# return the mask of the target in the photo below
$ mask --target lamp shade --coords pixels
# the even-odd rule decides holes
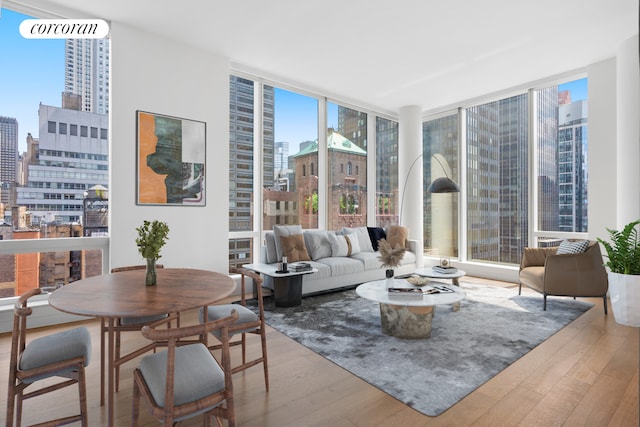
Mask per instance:
[[[433,193],[445,193],[460,192],[459,186],[452,180],[447,177],[439,177],[432,182],[428,189],[428,192]]]

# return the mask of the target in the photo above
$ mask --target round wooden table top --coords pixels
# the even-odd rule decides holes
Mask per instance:
[[[174,268],[157,269],[157,284],[153,286],[145,286],[145,270],[132,270],[89,277],[59,288],[49,296],[49,304],[58,310],[73,314],[97,317],[140,317],[179,312],[212,304],[230,295],[236,287],[234,280],[225,274],[205,270]]]

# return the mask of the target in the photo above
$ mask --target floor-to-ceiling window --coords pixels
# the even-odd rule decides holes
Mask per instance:
[[[105,266],[108,230],[109,76],[110,39],[29,39],[22,37],[18,28],[25,19],[52,17],[39,9],[28,15],[4,8],[0,21],[0,196],[2,204],[0,215],[0,297],[13,297],[35,287],[51,290],[85,277],[102,273]],[[83,249],[94,246],[99,240],[101,249]],[[92,242],[77,238],[96,237]],[[14,243],[27,241],[26,247]]]
[[[466,113],[467,197],[467,256],[469,260],[490,262],[515,264],[520,262],[522,248],[526,245],[528,229],[528,94],[523,94],[467,108]]]
[[[291,91],[266,85],[264,89],[262,162],[263,168],[263,213],[262,226],[263,230],[271,230],[274,225],[289,224],[301,224],[305,229],[318,227],[318,178],[320,171],[318,159],[318,99]]]
[[[397,121],[392,120],[380,117],[376,117],[376,173],[375,204],[376,209],[375,216],[375,226],[382,227],[398,224],[398,131],[399,127]]]
[[[459,114],[452,114],[446,116],[423,122],[423,163],[424,185],[423,191],[424,197],[424,246],[426,254],[434,257],[453,258],[458,258],[458,224],[459,206],[457,193],[430,194],[428,188],[432,181],[440,177],[447,177],[458,183],[459,179]]]
[[[569,233],[586,233],[588,229],[587,209],[588,205],[587,180],[588,112],[587,79],[583,78],[561,84],[534,90],[534,99],[536,111],[536,129],[534,140],[536,145],[537,225],[534,231],[539,246],[554,246]]]
[[[367,225],[367,113],[330,102],[327,105],[327,152],[328,174],[327,200],[328,212],[328,229],[333,230],[339,230],[343,227],[358,227]]]

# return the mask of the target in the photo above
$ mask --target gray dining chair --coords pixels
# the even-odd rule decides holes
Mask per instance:
[[[135,317],[123,317],[115,319],[114,329],[115,335],[115,390],[119,391],[120,365],[156,348],[156,344],[148,344],[131,351],[124,355],[121,355],[121,332],[135,332],[139,333],[142,327],[146,325],[160,323],[166,323],[169,327],[174,319],[179,326],[179,316],[177,313],[172,315],[165,313],[157,316]],[[108,327],[105,318],[101,318],[101,376],[102,384],[104,384],[106,349],[105,342],[105,338],[108,334]],[[126,271],[146,269],[146,265],[135,265],[122,267],[112,268],[111,273]],[[101,403],[104,403],[104,389],[101,392]],[[158,264],[155,268],[164,268],[163,264]]]
[[[238,320],[238,312],[232,311],[229,316],[215,321],[182,327],[162,329],[146,326],[142,328],[142,335],[148,339],[167,343],[167,349],[144,357],[134,372],[134,385],[132,399],[132,426],[137,427],[139,423],[139,404],[141,395],[150,408],[151,415],[161,421],[163,426],[172,426],[179,422],[201,414],[205,414],[205,425],[209,426],[214,418],[221,427],[221,418],[227,419],[229,427],[235,427],[235,417],[232,376],[230,361],[228,326]],[[184,338],[194,336],[201,337],[215,331],[219,333],[222,345],[221,362],[218,362],[206,346],[200,341],[185,344]]]
[[[237,322],[229,327],[229,334],[232,339],[230,343],[231,347],[240,345],[242,350],[242,361],[232,368],[233,374],[259,364],[263,365],[265,388],[269,391],[269,382],[267,348],[266,331],[262,287],[263,280],[260,275],[250,270],[242,268],[232,268],[229,273],[240,274],[241,278],[240,304],[229,304],[213,305],[208,307],[206,321],[212,321],[228,316],[232,310],[238,311],[239,315]],[[261,342],[261,356],[247,361],[247,334],[259,335]],[[253,280],[257,303],[257,312],[247,307],[247,291],[246,277]],[[216,350],[220,348],[221,344],[208,345],[210,350]],[[214,331],[211,335],[219,341],[220,337],[218,332]],[[200,322],[205,321],[202,310],[200,316]],[[239,336],[239,340],[233,338]]]
[[[62,425],[80,421],[82,426],[88,426],[85,374],[85,368],[90,363],[91,345],[90,333],[86,327],[79,327],[48,335],[27,342],[27,319],[32,313],[32,308],[27,306],[28,299],[42,292],[37,288],[22,294],[15,303],[9,369],[9,384],[7,402],[6,427],[12,427],[15,418],[16,426],[21,427],[24,400],[40,396],[53,391],[76,384],[78,385],[80,414],[59,418],[39,425]],[[43,385],[26,394],[24,390],[40,380]],[[60,376],[62,381],[48,380]],[[54,405],[55,401],[48,404]]]

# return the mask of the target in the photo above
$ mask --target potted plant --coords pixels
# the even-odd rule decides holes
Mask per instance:
[[[146,260],[147,266],[145,282],[148,287],[156,284],[156,262],[161,256],[160,251],[168,239],[169,227],[165,222],[155,220],[152,222],[144,220],[143,225],[137,228],[138,236],[136,242],[139,252]]]
[[[621,324],[631,326],[640,326],[640,232],[637,227],[640,223],[639,219],[626,225],[622,231],[607,229],[610,239],[610,243],[599,238],[597,239],[605,248],[608,261],[604,264],[608,269],[609,294],[616,321]]]
[[[381,267],[386,269],[385,275],[388,280],[394,277],[394,269],[398,267],[404,255],[406,248],[402,247],[399,244],[394,248],[384,237],[378,241],[378,247],[379,253],[378,260],[382,263]]]

